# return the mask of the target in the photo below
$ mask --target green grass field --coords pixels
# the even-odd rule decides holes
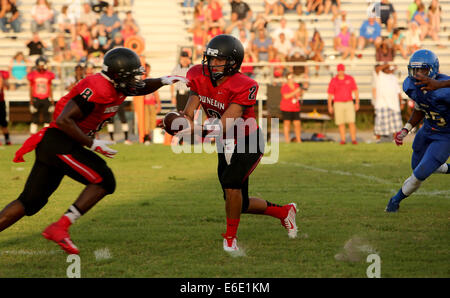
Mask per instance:
[[[117,189],[115,193],[105,198],[71,227],[71,238],[81,250],[81,277],[168,277],[183,278],[224,277],[286,278],[319,277],[366,277],[368,255],[375,253],[381,258],[381,277],[450,277],[450,184],[448,175],[432,175],[417,192],[403,202],[399,214],[385,214],[384,209],[388,200],[399,188],[411,172],[410,166],[411,144],[400,147],[390,144],[366,144],[342,146],[330,143],[305,143],[301,144],[280,144],[280,156],[278,164],[259,165],[250,178],[250,194],[280,204],[296,202],[299,208],[297,219],[299,234],[298,239],[290,239],[278,220],[266,216],[242,215],[238,233],[238,243],[243,249],[245,256],[233,257],[223,252],[221,233],[225,232],[225,214],[222,193],[216,175],[216,154],[173,154],[169,146],[115,145],[120,154],[107,162],[116,175]],[[66,277],[67,255],[55,244],[44,239],[40,234],[48,224],[58,219],[73,202],[84,187],[66,177],[46,206],[34,217],[26,217],[0,234],[0,277]],[[11,160],[18,146],[6,147],[0,148],[0,208],[17,198],[22,189],[34,159],[34,153],[25,156],[27,163],[15,164]]]

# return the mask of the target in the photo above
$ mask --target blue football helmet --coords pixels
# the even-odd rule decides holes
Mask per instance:
[[[436,77],[439,72],[439,62],[438,58],[432,51],[424,49],[415,51],[409,60],[408,69],[408,74],[410,78],[414,79],[414,77],[419,71],[419,69],[428,69],[428,73],[423,73],[421,70],[421,73],[433,79]]]

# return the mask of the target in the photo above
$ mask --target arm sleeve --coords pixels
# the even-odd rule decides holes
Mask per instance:
[[[199,91],[198,87],[198,83],[196,79],[197,75],[197,73],[196,68],[192,68],[187,72],[186,77],[189,81],[189,83],[188,87],[190,88],[190,91],[195,92],[197,95]]]

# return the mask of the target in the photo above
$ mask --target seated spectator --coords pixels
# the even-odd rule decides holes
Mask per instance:
[[[300,0],[280,0],[278,9],[279,15],[283,15],[287,12],[295,12],[299,15],[303,14],[302,13],[302,6]]]
[[[264,11],[265,16],[269,16],[272,12],[274,16],[280,15],[279,12],[279,4],[278,6],[279,0],[264,0],[264,5],[265,13]]]
[[[9,66],[10,80],[10,86],[11,90],[14,90],[22,85],[26,85],[27,84],[26,77],[27,74],[29,69],[29,63],[25,58],[24,54],[23,53],[19,51],[14,56],[11,61]]]
[[[421,48],[422,47],[422,43],[420,38],[420,34],[419,27],[416,22],[411,21],[410,23],[409,21],[409,28],[407,31],[405,35],[405,42],[407,50],[408,55],[410,55]]]
[[[70,76],[65,79],[64,83],[65,89],[66,91],[70,91],[77,83],[85,77],[85,64],[80,63],[75,66],[75,72],[73,72]]]
[[[377,2],[374,6],[374,9],[377,13],[379,10],[380,18],[379,22],[385,25],[388,32],[392,32],[393,28],[397,27],[397,14],[392,3],[389,3],[389,0],[381,0],[381,2]]]
[[[222,9],[222,5],[220,1],[216,0],[207,0],[206,15],[207,24],[216,23],[222,28],[225,26],[225,21],[223,17]]]
[[[320,35],[319,31],[315,30],[312,38],[310,42],[309,43],[309,59],[314,61],[317,62],[324,62],[324,60],[323,53],[325,44]],[[320,75],[318,74],[320,66],[316,64],[315,69],[316,67],[316,76]]]
[[[78,62],[80,61],[87,56],[87,52],[85,49],[84,42],[83,44],[83,39],[81,36],[77,35],[78,36],[75,36],[70,45],[70,48],[73,56],[76,60]]]
[[[120,32],[125,42],[127,41],[127,39],[138,34],[138,29],[133,22],[129,21],[130,20],[125,20],[123,24],[122,29]]]
[[[39,31],[43,29],[49,32],[53,32],[52,26],[52,22],[54,17],[54,13],[49,4],[47,0],[37,0],[35,5],[32,6],[31,13],[32,18],[31,23],[31,30],[33,33]]]
[[[231,35],[237,38],[239,38],[240,32],[242,30],[244,30],[247,38],[250,38],[250,31],[246,28],[245,23],[245,21],[236,19],[233,23],[233,20],[230,25],[226,27],[225,32],[226,33]],[[237,14],[233,14],[234,17]]]
[[[110,40],[107,46],[107,51],[117,47],[123,47],[124,45],[124,40],[120,32],[117,32],[112,40]]]
[[[194,22],[194,27],[187,30],[192,34],[192,39],[194,48],[193,53],[193,60],[196,61],[202,58],[204,50],[205,50],[206,38],[206,31],[205,31],[203,23],[198,20]]]
[[[322,0],[307,0],[307,9],[306,7],[307,12],[306,14],[308,15],[314,12],[318,15],[322,14],[322,13],[324,10],[324,1]]]
[[[253,63],[257,62],[256,56],[254,55],[252,51],[244,51],[243,65],[242,65],[240,70],[242,74],[243,74],[252,78],[254,77],[254,66],[250,65],[245,65],[245,63]]]
[[[428,16],[430,27],[431,30],[437,33],[440,31],[441,16],[442,10],[441,6],[439,4],[439,0],[432,0],[429,7],[428,8]]]
[[[57,22],[59,32],[66,33],[74,34],[75,28],[75,19],[73,15],[69,15],[68,12],[68,7],[67,5],[63,5],[61,9],[61,13],[57,16],[57,19],[56,24]]]
[[[97,24],[99,18],[98,14],[93,11],[89,2],[84,2],[83,5],[83,12],[76,18],[76,22],[80,23],[84,23],[88,26],[90,30]]]
[[[220,26],[218,24],[214,23],[212,23],[211,26],[208,31],[206,35],[207,41],[208,42],[213,38],[216,36],[224,33]]]
[[[295,80],[300,81],[301,81],[300,86],[301,84],[302,89],[307,90],[309,86],[309,68],[306,66],[302,65],[298,65],[296,66],[292,66],[288,67],[289,71],[287,72],[290,72],[294,74]],[[286,60],[288,62],[306,62],[307,60],[307,56],[306,52],[302,49],[298,47],[294,47]]]
[[[369,44],[374,44],[376,47],[381,41],[381,28],[380,24],[376,21],[374,16],[369,16],[368,20],[364,21],[361,27],[360,28],[360,34],[358,42],[358,48],[359,50],[363,50],[366,45]]]
[[[100,46],[104,51],[106,51],[108,42],[109,40],[108,34],[107,34],[105,26],[101,24],[99,24],[93,28],[92,33],[93,38],[94,38],[98,39]]]
[[[395,54],[394,46],[392,42],[388,39],[383,37],[381,42],[376,48],[376,61],[379,62],[391,62],[394,60]]]
[[[391,34],[390,32],[389,38],[394,46],[394,51],[397,52],[397,51],[400,52],[400,53],[404,59],[407,59],[408,55],[407,56],[407,51],[404,44],[405,37],[404,36],[401,32],[399,28],[395,28]]]
[[[194,19],[194,23],[197,21],[201,23],[202,24],[206,23],[206,9],[203,1],[198,1],[195,5],[193,15]]]
[[[251,53],[252,49],[251,44],[251,40],[247,35],[247,33],[245,29],[241,29],[239,33],[239,38],[238,38],[242,44],[244,49],[244,52],[250,51]]]
[[[251,25],[251,30],[252,32],[256,32],[259,28],[267,28],[269,21],[263,13],[258,13],[256,17],[256,18]]]
[[[128,22],[132,23],[134,28],[137,31],[135,32],[139,32],[139,26],[136,20],[133,16],[132,11],[127,11],[124,20],[123,19],[122,23]]]
[[[275,42],[278,38],[279,40],[280,33],[284,33],[285,37],[288,41],[293,42],[294,40],[294,31],[287,25],[287,21],[283,16],[280,20],[278,27],[274,29],[271,35],[272,39]]]
[[[85,51],[86,50],[91,46],[92,40],[92,36],[91,32],[88,27],[85,23],[79,23],[78,26],[77,30],[77,34],[83,38],[83,43]]]
[[[334,34],[335,36],[333,42],[335,51],[336,50],[338,50],[338,36],[341,32],[342,23],[343,24],[347,25],[347,30],[350,34],[350,46],[353,52],[356,48],[356,43],[355,29],[347,19],[347,15],[346,11],[341,11],[336,14],[333,14],[332,21],[333,19],[334,25]]]
[[[88,48],[87,53],[88,53],[87,60],[92,63],[97,65],[102,63],[104,55],[104,52],[99,43],[98,39],[94,39],[92,43],[92,46]]]
[[[331,11],[333,15],[334,15],[338,14],[341,9],[341,0],[325,0],[324,11],[325,14],[327,14]]]
[[[8,25],[12,28],[15,33],[21,32],[21,26],[20,13],[18,9],[17,10],[16,0],[1,0],[0,5],[0,29],[4,32],[9,32],[9,29],[7,25]]]
[[[251,20],[252,18],[252,11],[250,7],[246,2],[239,0],[229,0],[231,8],[231,13],[235,12],[236,14],[237,12],[238,20]]]
[[[433,29],[430,25],[429,20],[426,16],[425,11],[425,6],[421,3],[418,7],[418,8],[413,17],[413,22],[417,23],[420,29],[420,39],[424,41],[425,37],[429,36],[433,39],[432,40],[436,42],[439,47],[443,47],[440,42],[440,39],[437,32],[433,30]]]
[[[40,56],[44,54],[44,49],[47,47],[44,41],[41,40],[39,34],[35,31],[32,36],[32,39],[27,42],[26,45],[29,50],[29,59],[30,57],[32,63]]]
[[[105,29],[110,39],[114,37],[116,33],[120,32],[121,27],[121,23],[119,18],[115,12],[114,11],[114,7],[110,5],[108,5],[105,13],[103,13],[99,20],[99,24],[105,25]]]
[[[273,68],[272,74],[274,78],[280,78],[284,76],[285,70],[285,66],[282,65],[276,62],[285,62],[285,57],[279,52],[274,48],[272,48],[272,49],[269,53],[269,58],[268,63],[269,61],[272,65],[272,70]]]
[[[76,58],[72,55],[72,51],[69,47],[63,51],[63,59],[60,64],[59,62],[57,65],[57,72],[59,76],[63,81],[67,78],[72,76],[74,67],[78,62]]]
[[[59,32],[56,37],[52,39],[53,59],[53,60],[57,62],[61,62],[63,59],[63,53],[67,46],[66,41],[64,34],[65,33]]]
[[[423,3],[422,2],[421,0],[413,0],[413,3],[410,4],[407,9],[407,20],[408,22],[412,20],[415,13],[416,12],[419,5]]]
[[[262,28],[258,30],[257,35],[254,40],[253,43],[253,51],[257,57],[258,61],[268,61],[269,56],[269,52],[272,50],[273,44],[272,40],[268,35],[267,37],[266,30]]]
[[[282,32],[281,32],[278,39],[276,39],[273,46],[277,53],[280,54],[283,59],[286,59],[288,55],[292,49],[292,43],[286,39],[285,34]]]
[[[348,29],[348,26],[344,23],[342,23],[341,27],[341,31],[337,37],[337,42],[336,47],[337,45],[337,50],[341,53],[342,57],[343,61],[344,60],[350,55],[350,60],[353,60],[355,52],[351,44],[351,39],[352,37]]]
[[[307,51],[308,41],[308,33],[305,22],[301,20],[299,20],[299,25],[298,29],[294,32],[294,46],[301,48],[304,53],[308,52]]]

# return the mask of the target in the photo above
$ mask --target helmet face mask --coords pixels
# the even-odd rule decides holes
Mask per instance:
[[[424,49],[422,49],[415,52],[411,57],[409,61],[408,68],[408,74],[411,79],[415,80],[415,75],[419,74],[430,77],[430,78],[435,79],[439,72],[439,61],[436,55],[431,51]]]

